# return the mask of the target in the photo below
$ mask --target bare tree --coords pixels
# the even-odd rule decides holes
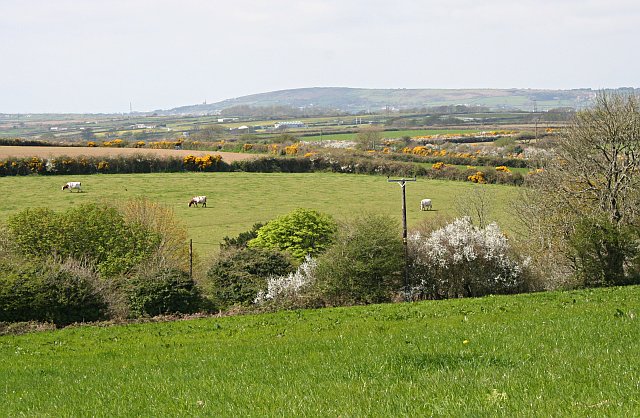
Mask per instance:
[[[472,189],[470,193],[461,196],[456,199],[456,208],[459,215],[463,217],[468,217],[480,228],[486,227],[492,220],[493,206],[491,202],[492,195],[487,192],[486,186],[480,185],[475,185]]]
[[[592,108],[577,113],[574,122],[563,134],[555,151],[556,155],[538,176],[534,174],[532,183],[533,189],[525,203],[535,210],[529,212],[534,219],[528,219],[530,233],[534,229],[546,233],[546,237],[537,237],[543,247],[555,244],[565,253],[577,271],[589,268],[589,276],[598,275],[599,279],[588,279],[601,284],[625,282],[630,261],[636,252],[629,250],[633,240],[629,234],[630,228],[637,226],[640,195],[640,96],[600,92]]]
[[[382,136],[383,129],[381,127],[373,125],[369,125],[360,129],[360,130],[356,136],[356,141],[360,149],[369,150],[376,150],[376,145],[380,143]]]

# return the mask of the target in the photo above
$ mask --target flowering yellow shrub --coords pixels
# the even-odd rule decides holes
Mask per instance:
[[[444,162],[437,162],[432,165],[432,169],[437,170],[439,170],[447,166],[446,165]]]
[[[246,143],[242,146],[242,150],[245,152],[250,151],[252,148],[253,150],[253,145],[251,144]]]
[[[192,155],[188,155],[183,158],[183,164],[187,170],[195,170],[206,171],[210,168],[218,164],[222,159],[222,158],[219,154],[213,155],[208,154],[203,156],[197,157]]]
[[[486,183],[486,180],[484,176],[484,173],[480,171],[478,171],[473,175],[471,175],[467,177],[468,180],[475,183]]]
[[[136,147],[134,148],[144,148],[146,144],[144,141],[137,141],[134,146]]]
[[[124,141],[121,139],[115,139],[111,141],[106,141],[102,143],[102,146],[105,147],[123,147],[124,145]]]
[[[45,167],[44,160],[41,159],[37,157],[32,157],[27,163],[27,165],[29,169],[32,173],[39,173],[43,172]]]
[[[385,147],[382,152],[385,154],[390,154],[391,151],[389,147]]]
[[[93,141],[89,141],[87,144],[88,147],[95,147],[98,145]]]
[[[508,167],[504,166],[497,166],[496,169],[496,171],[507,173],[511,173],[511,171]]]
[[[298,152],[299,143],[297,143],[289,146],[285,147],[285,151],[286,155],[296,155]]]
[[[158,141],[154,142],[150,142],[148,147],[155,149],[171,149],[182,145],[182,141]]]
[[[316,154],[312,152],[308,152],[304,154],[304,158],[309,158],[315,155]]]
[[[99,161],[97,165],[97,169],[99,172],[103,172],[108,171],[109,167],[109,165],[107,161]]]

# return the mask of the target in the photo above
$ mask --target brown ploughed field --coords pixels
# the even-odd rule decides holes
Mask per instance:
[[[225,162],[229,163],[233,161],[250,159],[258,157],[254,154],[248,154],[212,151],[182,150],[160,149],[126,148],[90,147],[49,147],[27,146],[0,146],[0,159],[4,159],[10,157],[22,158],[27,157],[37,157],[44,158],[64,156],[74,157],[79,156],[91,156],[95,157],[106,156],[134,155],[139,154],[160,157],[183,157],[188,155],[201,156],[209,154],[220,154]]]

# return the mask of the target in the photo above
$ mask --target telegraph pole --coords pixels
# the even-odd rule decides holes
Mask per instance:
[[[415,177],[411,179],[400,178],[402,179],[389,179],[388,177],[388,182],[394,182],[398,183],[401,187],[402,191],[402,214],[403,236],[404,258],[404,277],[405,297],[405,301],[410,301],[409,290],[409,268],[407,234],[407,227],[406,204],[406,195],[405,190],[406,182],[411,181],[415,182],[416,178]]]

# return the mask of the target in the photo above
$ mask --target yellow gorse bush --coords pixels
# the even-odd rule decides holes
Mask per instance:
[[[468,180],[474,183],[486,183],[486,180],[484,176],[484,173],[480,171],[477,171],[476,173],[467,177]]]
[[[437,170],[439,170],[447,166],[446,165],[444,162],[437,162],[432,165],[432,169]]]

